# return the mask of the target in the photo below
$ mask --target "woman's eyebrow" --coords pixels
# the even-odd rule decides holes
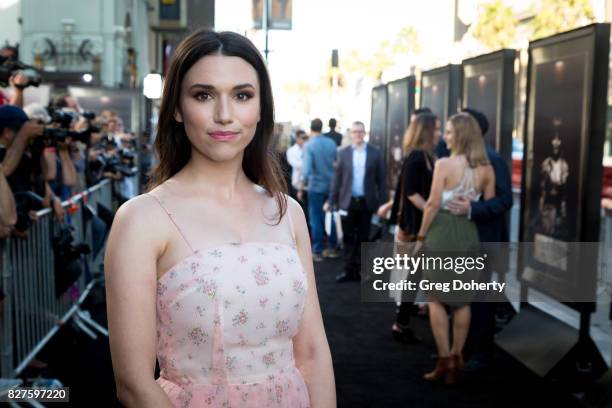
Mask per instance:
[[[216,89],[213,85],[207,84],[198,83],[191,85],[189,88],[190,90],[196,88],[208,90],[214,90]],[[250,88],[255,89],[255,86],[249,83],[243,83],[245,84],[240,84],[233,87],[232,89],[235,90]]]

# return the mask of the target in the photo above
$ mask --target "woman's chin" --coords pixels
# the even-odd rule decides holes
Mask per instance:
[[[237,146],[231,146],[227,145],[225,146],[217,146],[213,148],[202,151],[201,150],[201,154],[209,160],[216,162],[225,162],[234,160],[244,151]]]

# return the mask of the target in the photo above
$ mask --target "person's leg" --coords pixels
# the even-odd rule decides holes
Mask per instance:
[[[447,375],[453,368],[452,364],[453,360],[449,348],[449,329],[448,316],[445,307],[437,300],[429,298],[430,322],[438,353],[438,357],[436,365],[433,371],[429,372],[424,375],[424,379],[430,381],[435,381]]]
[[[464,354],[466,358],[472,360],[478,364],[486,364],[493,354],[494,346],[495,314],[495,303],[487,302],[475,302],[471,304],[471,313],[470,326],[466,342],[464,348]]]
[[[338,275],[337,280],[341,281],[345,281],[349,280],[355,267],[355,263],[353,257],[353,249],[356,244],[356,219],[353,204],[351,204],[347,211],[347,215],[341,216],[341,220],[343,233],[343,248],[344,274]]]
[[[471,312],[470,306],[466,305],[456,309],[453,313],[453,344],[451,350],[452,354],[460,356],[462,355],[463,350],[470,326]]]
[[[449,328],[448,315],[444,306],[438,301],[434,299],[428,299],[431,301],[428,302],[429,310],[430,323],[434,337],[439,357],[447,357],[450,355],[449,340]]]
[[[324,213],[322,208],[324,201],[324,194],[312,192],[309,193],[308,202],[309,214],[312,237],[312,250],[314,254],[320,255],[324,248],[323,240],[324,236]]]
[[[445,379],[447,384],[452,384],[461,380],[464,368],[463,351],[470,325],[471,307],[468,305],[455,309],[452,314],[453,318],[453,343],[450,352],[451,352],[450,359],[450,367]]]
[[[363,200],[359,205],[359,209],[357,214],[357,244],[355,247],[355,252],[354,257],[356,265],[354,278],[359,280],[361,273],[361,265],[362,243],[367,243],[369,240],[371,225],[372,213],[367,208]]]
[[[335,221],[335,217],[333,213],[332,212],[331,221],[331,229],[330,234],[328,238],[328,248],[335,251],[339,248]]]

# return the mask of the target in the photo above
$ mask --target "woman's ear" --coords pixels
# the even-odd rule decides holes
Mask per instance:
[[[176,122],[182,123],[183,121],[183,119],[181,114],[177,109],[174,114],[174,118]]]

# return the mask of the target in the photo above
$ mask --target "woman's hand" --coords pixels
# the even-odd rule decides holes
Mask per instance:
[[[388,214],[392,207],[393,203],[393,201],[392,200],[383,204],[378,208],[377,212],[377,216],[382,219],[384,219],[388,218]]]
[[[415,256],[419,254],[423,248],[424,246],[424,242],[422,241],[416,241],[414,244],[412,255],[413,256]]]

